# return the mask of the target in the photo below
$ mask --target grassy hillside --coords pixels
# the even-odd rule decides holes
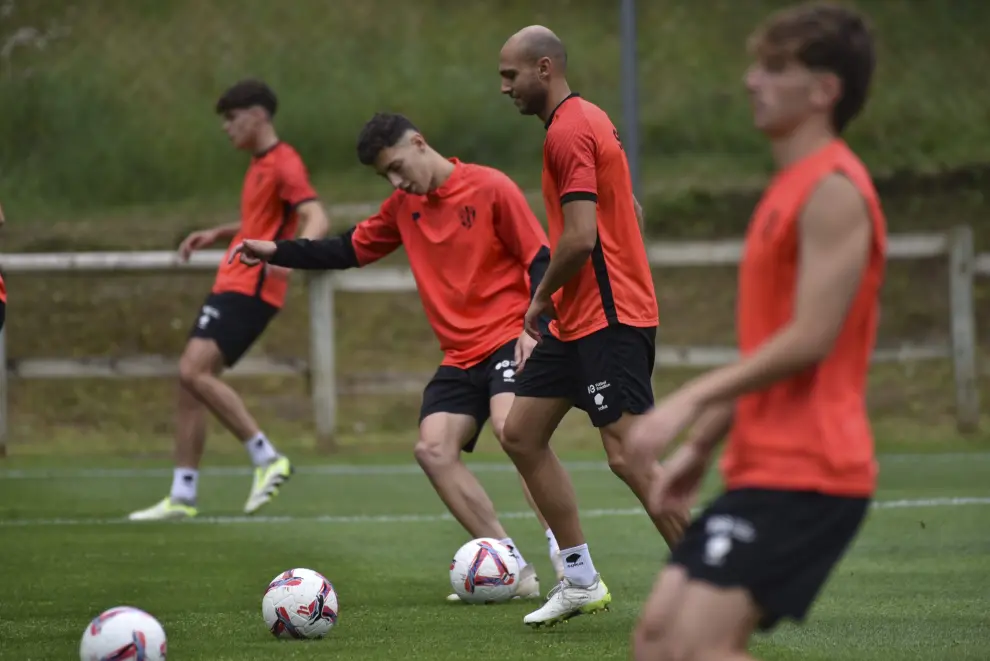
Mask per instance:
[[[243,164],[221,135],[211,107],[224,86],[245,75],[260,75],[276,86],[283,104],[279,121],[284,137],[298,145],[328,198],[361,199],[380,190],[369,176],[355,174],[354,139],[363,121],[378,109],[408,112],[441,150],[508,169],[527,186],[536,186],[542,128],[534,119],[521,117],[498,92],[497,53],[508,34],[536,21],[554,27],[570,48],[573,86],[620,118],[618,11],[614,3],[549,0],[536,6],[525,0],[456,4],[434,0],[410,3],[370,0],[268,2],[264,0],[169,0],[95,0],[83,3],[37,0],[12,3],[0,26],[7,45],[0,80],[4,109],[0,117],[0,199],[24,217],[78,217],[134,205],[171,206],[191,199],[194,207],[235,200]],[[769,10],[790,3],[779,0],[670,0],[638,3],[643,158],[651,183],[664,186],[731,183],[758,173],[766,164],[765,146],[751,130],[741,83],[745,36]],[[976,2],[859,0],[875,21],[881,44],[877,84],[869,110],[849,137],[874,167],[923,169],[982,161],[990,157],[989,89],[979,84],[989,64],[990,4]]]
[[[265,76],[278,90],[283,104],[278,120],[282,135],[303,152],[321,195],[331,202],[374,200],[386,193],[385,183],[355,165],[354,139],[365,118],[381,108],[407,112],[441,151],[505,168],[527,189],[537,189],[542,128],[498,96],[497,53],[506,36],[535,21],[552,26],[570,46],[573,86],[620,118],[618,12],[613,3],[549,0],[538,5],[520,0],[460,5],[431,0],[402,4],[377,0],[321,2],[94,0],[84,3],[21,0],[0,17],[0,95],[0,198],[10,221],[2,234],[2,251],[169,249],[197,225],[233,220],[246,157],[230,149],[211,110],[217,95],[232,81],[247,75]],[[981,250],[990,250],[986,197],[990,157],[990,88],[978,84],[990,64],[990,5],[977,2],[861,0],[877,26],[881,51],[875,94],[849,139],[877,172],[891,232],[942,230],[960,222],[973,225]],[[766,174],[767,149],[751,128],[741,84],[744,36],[766,12],[787,2],[763,0],[641,0],[639,10],[641,105],[646,213],[651,235],[657,239],[739,236]],[[209,275],[169,274],[137,277],[10,275],[9,358],[177,354],[210,281]],[[168,380],[23,382],[11,382],[10,429],[17,452],[166,451],[175,385]],[[439,356],[415,295],[339,295],[338,366],[342,384],[368,372],[430,372]],[[888,438],[939,440],[952,433],[953,391],[948,363],[878,367],[874,374],[870,406]],[[703,345],[731,343],[734,273],[729,268],[658,271],[663,343]],[[946,266],[942,261],[892,264],[884,294],[883,345],[945,341],[947,334]],[[408,442],[418,406],[417,395],[343,398],[341,410],[344,443],[352,449]],[[267,429],[307,446],[311,415],[305,379],[243,379],[238,384]],[[287,308],[256,350],[261,354],[305,357],[307,326],[304,289],[298,280]],[[990,353],[990,287],[978,288],[980,340]],[[564,434],[572,448],[597,445],[580,420]],[[656,390],[663,393],[688,375],[659,373]]]

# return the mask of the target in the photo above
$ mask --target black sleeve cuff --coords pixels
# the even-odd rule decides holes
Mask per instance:
[[[273,265],[302,270],[341,270],[358,267],[358,261],[352,240],[354,227],[340,235],[319,240],[299,239],[276,241],[276,252],[269,261]]]
[[[598,198],[596,193],[584,191],[576,191],[564,194],[561,198],[561,205],[576,201],[588,201],[597,202]]]

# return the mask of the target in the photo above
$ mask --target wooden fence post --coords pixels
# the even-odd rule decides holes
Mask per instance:
[[[335,441],[337,409],[337,393],[335,377],[334,276],[332,272],[319,272],[311,275],[308,280],[310,331],[309,365],[312,402],[318,449],[332,453],[338,449]]]
[[[957,428],[961,433],[975,432],[979,425],[979,403],[974,303],[974,247],[972,229],[968,226],[956,226],[949,233],[949,256],[950,318],[957,410]]]

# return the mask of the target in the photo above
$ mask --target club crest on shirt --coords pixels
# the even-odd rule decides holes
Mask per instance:
[[[472,206],[465,206],[459,210],[459,215],[462,226],[466,228],[471,228],[476,217],[476,209]]]

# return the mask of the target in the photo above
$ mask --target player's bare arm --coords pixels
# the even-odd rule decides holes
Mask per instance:
[[[840,333],[848,310],[853,301],[868,262],[872,238],[872,223],[864,200],[858,190],[846,177],[837,174],[824,179],[811,196],[799,220],[799,264],[794,313],[790,323],[750,356],[697,378],[666,398],[644,417],[643,424],[649,425],[659,451],[695,419],[706,406],[729,401],[811,367],[828,355]]]
[[[538,318],[542,315],[553,315],[551,296],[577,274],[590,257],[597,240],[597,229],[596,200],[577,199],[563,204],[564,228],[543,279],[534,296],[529,310],[526,315],[526,330],[534,338],[539,338]]]
[[[638,224],[640,228],[641,232],[645,231],[645,222],[644,218],[643,209],[641,205],[634,195],[633,199],[635,212]]]
[[[319,200],[309,200],[299,205],[296,210],[299,217],[299,228],[297,236],[304,239],[322,239],[329,233],[330,227],[329,219],[323,206]]]
[[[188,260],[192,252],[202,249],[219,242],[224,241],[228,241],[234,237],[240,229],[242,223],[238,222],[224,224],[216,227],[193,232],[185,238],[179,247],[178,252],[183,261]]]
[[[647,508],[652,516],[687,511],[695,504],[705,474],[717,447],[725,438],[731,427],[735,403],[729,402],[710,406],[700,415],[684,443],[673,453],[653,482]],[[631,442],[649,446],[649,436],[640,436]],[[653,453],[644,460],[652,461],[657,453]],[[643,430],[636,430],[640,435]]]

